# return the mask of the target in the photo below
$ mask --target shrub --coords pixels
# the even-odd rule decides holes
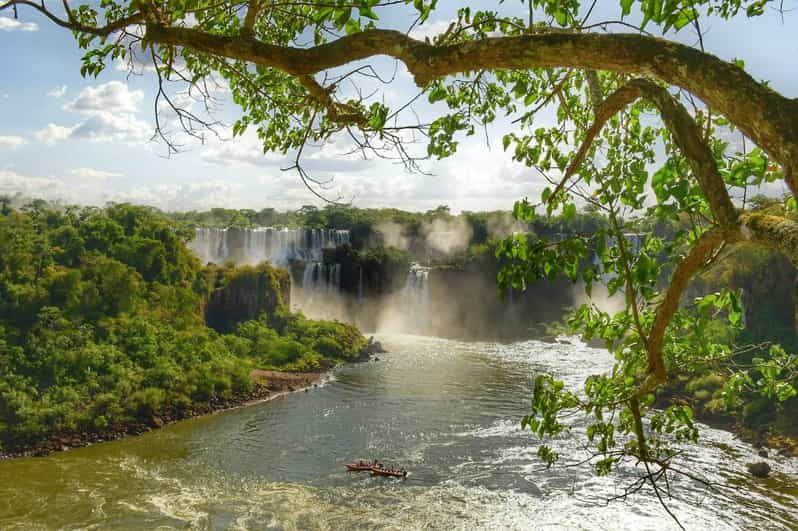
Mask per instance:
[[[128,402],[128,411],[140,418],[150,417],[159,412],[166,401],[166,392],[162,389],[151,387],[147,387],[132,394]]]

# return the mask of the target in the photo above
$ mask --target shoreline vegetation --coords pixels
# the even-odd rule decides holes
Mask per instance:
[[[277,400],[294,393],[305,391],[318,387],[337,365],[322,371],[298,372],[251,369],[250,376],[254,384],[252,390],[223,398],[216,398],[207,403],[199,403],[185,410],[166,410],[154,415],[149,419],[142,419],[132,424],[115,426],[102,430],[83,432],[69,432],[55,433],[42,440],[32,442],[24,446],[4,450],[0,449],[0,460],[27,457],[41,457],[62,451],[66,451],[143,434],[185,420],[207,416]],[[361,363],[370,361],[373,354],[385,352],[378,343],[370,343],[353,363]]]
[[[354,326],[336,321],[312,320],[290,310],[290,281],[288,272],[265,263],[255,266],[203,266],[185,245],[191,236],[156,210],[124,204],[101,209],[62,207],[36,201],[18,210],[2,203],[0,210],[0,455],[40,453],[144,431],[170,421],[195,416],[260,398],[316,377],[296,375],[323,372],[339,364],[356,361],[374,347]],[[297,384],[280,383],[292,377],[257,371],[277,371],[299,379]],[[265,383],[252,380],[255,371]]]
[[[718,403],[712,404],[712,394],[716,395],[715,401],[723,391],[721,381],[714,373],[691,377],[677,376],[676,382],[658,391],[654,406],[663,409],[669,405],[676,404],[687,405],[691,407],[697,420],[713,428],[726,431],[759,450],[760,458],[774,458],[766,449],[774,450],[779,456],[798,459],[798,427],[785,425],[792,416],[791,412],[776,412],[782,417],[777,424],[770,419],[762,419],[755,413],[747,412],[747,407],[743,407],[738,411],[730,411],[719,409],[713,409]],[[715,388],[707,394],[707,386]],[[795,407],[794,403],[790,406]]]
[[[112,441],[149,432],[179,421],[205,416],[274,400],[293,392],[306,389],[320,381],[324,373],[319,372],[307,373],[260,371],[253,369],[252,374],[254,385],[252,390],[223,398],[216,398],[205,404],[199,404],[181,411],[170,411],[166,410],[154,415],[149,419],[140,419],[133,424],[114,426],[99,431],[54,433],[43,440],[36,441],[24,446],[9,449],[4,452],[0,450],[0,460],[23,457],[42,457],[58,451],[66,451],[99,443]]]

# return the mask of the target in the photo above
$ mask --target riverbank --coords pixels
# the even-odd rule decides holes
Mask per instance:
[[[142,418],[130,423],[111,426],[105,429],[68,432],[55,432],[36,442],[15,447],[0,448],[0,460],[21,457],[41,457],[52,453],[142,434],[182,420],[204,416],[273,400],[294,392],[305,390],[314,387],[340,363],[330,358],[322,358],[316,371],[299,372],[267,370],[255,368],[250,371],[249,376],[253,383],[252,389],[246,392],[233,393],[225,397],[214,397],[208,402],[196,403],[180,408],[166,408],[156,414]],[[386,352],[380,342],[370,337],[365,345],[361,347],[359,356],[349,363],[361,363],[370,361],[374,355]]]
[[[317,385],[335,365],[331,365],[323,371],[313,372],[285,372],[254,369],[249,373],[255,385],[250,392],[242,393],[225,398],[215,398],[207,403],[195,404],[181,411],[173,410],[164,412],[128,425],[113,426],[107,429],[90,432],[68,432],[54,434],[41,441],[16,448],[0,450],[0,460],[21,457],[41,457],[52,453],[120,439],[130,436],[140,435],[179,421],[218,413],[274,400],[294,392],[306,390]],[[367,357],[359,361],[369,361]]]
[[[688,392],[684,390],[684,386],[677,386],[673,385],[658,392],[654,406],[663,409],[673,404],[682,404],[690,406],[693,411],[695,419],[713,428],[726,431],[759,451],[759,455],[764,458],[775,457],[767,450],[771,450],[784,457],[798,457],[798,439],[791,435],[778,432],[768,428],[754,428],[747,426],[732,414],[709,411],[706,401],[698,400]]]

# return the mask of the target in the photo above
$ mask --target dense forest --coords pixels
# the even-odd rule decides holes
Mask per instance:
[[[288,310],[287,273],[265,264],[255,267],[203,267],[184,244],[192,235],[153,209],[122,204],[104,208],[63,208],[36,201],[18,210],[3,201],[0,213],[0,450],[8,450],[61,433],[119,430],[161,416],[181,418],[211,402],[249,395],[255,384],[250,376],[252,368],[298,371],[314,370],[357,358],[366,341],[355,328],[340,323],[311,321]],[[224,304],[236,300],[237,311],[230,314]],[[243,290],[249,303],[239,303]]]

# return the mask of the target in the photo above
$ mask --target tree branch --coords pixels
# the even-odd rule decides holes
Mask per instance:
[[[651,81],[643,79],[634,79],[606,98],[596,114],[596,120],[588,130],[585,137],[576,154],[566,170],[564,177],[552,194],[552,199],[558,194],[583,162],[595,138],[608,120],[622,109],[640,97],[644,97],[656,107],[679,149],[687,159],[707,199],[716,222],[722,226],[730,227],[736,224],[737,214],[718,169],[713,153],[703,137],[701,130],[687,110],[663,87]]]
[[[207,53],[251,62],[279,69],[292,75],[311,74],[378,55],[387,55],[403,61],[418,84],[423,86],[436,79],[454,74],[485,69],[523,69],[543,67],[580,68],[649,75],[692,92],[726,117],[786,168],[798,168],[798,101],[789,99],[758,82],[737,66],[688,46],[648,36],[631,34],[542,33],[513,37],[497,37],[445,46],[437,46],[418,41],[398,31],[374,29],[352,34],[331,42],[308,48],[299,48],[271,45],[246,36],[230,37],[210,34],[194,28],[172,27],[148,23],[146,37],[147,41],[188,47]]]
[[[716,247],[726,241],[735,237],[734,232],[718,228],[714,228],[701,235],[692,245],[687,255],[677,265],[671,277],[670,282],[662,302],[656,310],[655,319],[648,337],[647,349],[648,353],[649,376],[639,389],[637,395],[641,396],[651,391],[660,383],[664,382],[667,376],[667,372],[662,354],[663,341],[667,327],[678,308],[681,297],[691,278],[703,267],[705,262],[712,256]]]
[[[343,125],[355,125],[363,129],[367,128],[368,122],[366,117],[356,108],[350,105],[339,103],[333,100],[331,93],[334,87],[327,88],[322,86],[310,75],[300,75],[297,79],[313,98],[321,105],[326,108],[328,118],[333,122]]]
[[[64,28],[85,33],[96,35],[102,37],[121,30],[131,25],[143,23],[146,17],[143,12],[138,12],[102,26],[88,26],[75,20],[71,11],[66,4],[64,6],[68,16],[67,20],[62,19],[46,8],[43,3],[39,4],[28,0],[10,0],[4,3],[0,3],[0,11],[10,8],[16,9],[17,7],[22,5],[30,7],[41,13],[57,25]]]
[[[241,31],[241,35],[251,36],[254,35],[254,26],[257,20],[258,15],[261,10],[261,0],[250,0],[243,24]]]

